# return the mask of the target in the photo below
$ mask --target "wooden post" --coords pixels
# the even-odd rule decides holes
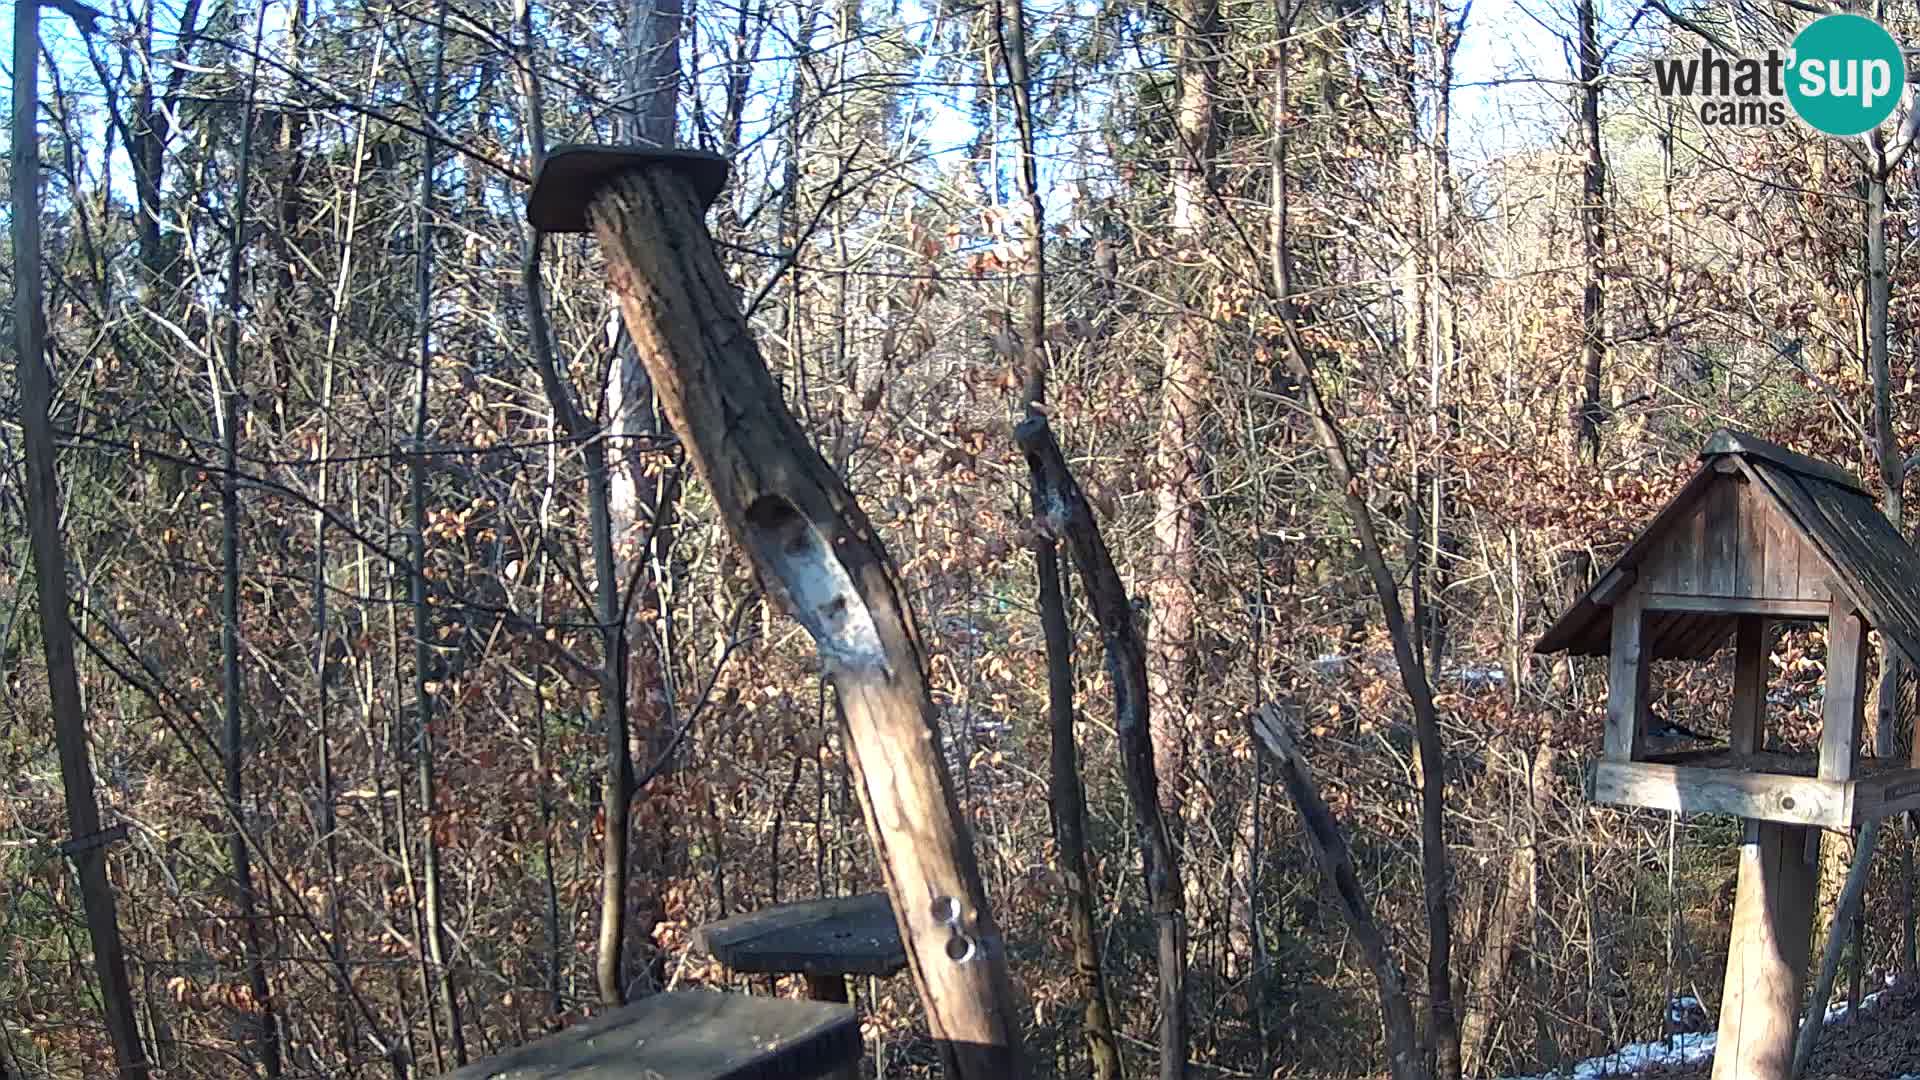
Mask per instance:
[[[1860,745],[1866,665],[1865,626],[1860,614],[1836,590],[1827,627],[1827,668],[1825,682],[1818,773],[1820,779],[1849,780],[1853,778]]]
[[[1648,710],[1651,657],[1643,647],[1643,591],[1637,584],[1623,592],[1614,603],[1611,619],[1611,643],[1609,659],[1609,693],[1603,753],[1608,761],[1637,761],[1642,755],[1645,726],[1641,718]]]
[[[733,539],[749,554],[764,584],[808,630],[841,700],[850,761],[914,979],[949,1076],[993,1078],[1024,1075],[1018,1008],[1006,964],[1004,942],[990,912],[968,829],[960,813],[943,758],[917,632],[891,561],[851,492],[805,436],[758,351],[703,217],[715,189],[711,157],[585,149],[550,154],[530,198],[529,217],[567,227],[586,203],[586,220],[601,243],[627,327],[664,408]]]
[[[1797,1015],[1807,969],[1820,834],[1817,828],[1748,820],[1740,856],[1736,899],[1712,1080],[1789,1080]]]
[[[1765,648],[1766,619],[1758,615],[1739,615],[1736,624],[1736,647],[1733,701],[1730,719],[1730,749],[1736,754],[1753,754],[1762,747],[1764,737],[1768,655]]]

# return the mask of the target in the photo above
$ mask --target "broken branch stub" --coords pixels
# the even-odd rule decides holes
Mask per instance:
[[[765,585],[811,633],[841,699],[850,756],[872,842],[879,854],[914,979],[950,1076],[999,1078],[1023,1074],[1017,1009],[999,930],[990,913],[967,826],[959,811],[941,751],[918,636],[892,563],[850,491],[814,447],[790,411],[757,348],[704,222],[705,198],[688,172],[666,160],[634,163],[597,186],[586,215],[605,252],[623,317],[670,422],[683,442],[735,542],[749,553]]]

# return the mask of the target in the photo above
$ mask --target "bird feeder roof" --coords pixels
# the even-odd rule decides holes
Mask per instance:
[[[1536,643],[1534,652],[1599,656],[1610,652],[1613,602],[1628,583],[1658,581],[1660,590],[1700,599],[1694,610],[1648,610],[1644,643],[1656,658],[1707,659],[1725,645],[1744,606],[1762,612],[1767,597],[1841,594],[1911,662],[1920,664],[1920,559],[1855,478],[1841,468],[1737,431],[1722,429],[1713,435],[1699,454],[1700,468],[1609,569]]]

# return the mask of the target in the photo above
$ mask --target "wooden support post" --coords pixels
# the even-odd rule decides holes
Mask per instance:
[[[1853,778],[1860,746],[1866,666],[1865,625],[1859,613],[1836,590],[1827,627],[1827,667],[1824,692],[1818,775],[1821,779],[1848,780]]]
[[[840,975],[828,975],[804,974],[808,998],[812,1000],[845,1004],[851,1001],[845,977]]]
[[[1764,740],[1766,694],[1768,678],[1768,657],[1765,647],[1766,620],[1762,615],[1740,615],[1736,625],[1736,651],[1732,709],[1730,719],[1730,748],[1734,753],[1751,754],[1759,750]]]
[[[806,436],[762,359],[703,218],[714,189],[711,157],[576,148],[548,155],[529,201],[529,217],[563,229],[577,223],[579,204],[601,245],[625,323],[665,410],[734,541],[748,553],[768,591],[809,631],[842,703],[847,746],[869,832],[886,881],[915,983],[949,1077],[1001,1078],[1024,1075],[1018,1008],[1007,969],[1004,942],[989,909],[968,826],[959,810],[943,758],[919,637],[893,564],[851,492]]]
[[[1789,1080],[1798,1008],[1806,977],[1820,835],[1818,828],[1748,820],[1741,854],[1713,1080]]]
[[[1643,648],[1643,613],[1644,593],[1637,585],[1622,592],[1613,604],[1609,664],[1609,694],[1604,746],[1605,758],[1614,761],[1634,761],[1642,757],[1645,726],[1642,720],[1648,709],[1651,654]]]

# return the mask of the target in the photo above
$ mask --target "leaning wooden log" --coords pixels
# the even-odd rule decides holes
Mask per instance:
[[[1185,1074],[1187,1039],[1185,1000],[1185,925],[1179,865],[1161,809],[1149,730],[1149,707],[1144,647],[1135,625],[1133,608],[1086,498],[1075,481],[1044,416],[1032,416],[1015,426],[1015,439],[1027,458],[1033,489],[1042,508],[1035,526],[1068,543],[1102,634],[1115,701],[1116,725],[1125,781],[1141,838],[1149,901],[1157,927],[1160,983],[1162,1080],[1175,1080]]]
[[[891,560],[851,492],[809,441],[761,357],[703,218],[724,177],[725,162],[706,154],[571,147],[554,150],[544,162],[529,201],[528,218],[545,230],[592,229],[602,245],[624,320],[668,416],[733,539],[749,554],[765,586],[813,636],[825,671],[841,698],[848,749],[872,843],[878,852],[911,972],[949,1076],[997,1079],[1024,1073],[1017,1008],[1001,935],[990,911],[971,841],[945,766],[917,631]]]
[[[1339,898],[1343,916],[1374,975],[1382,1010],[1382,1020],[1391,1076],[1396,1080],[1424,1080],[1427,1074],[1418,1043],[1413,1014],[1401,970],[1379,928],[1353,866],[1349,846],[1336,818],[1318,791],[1310,769],[1285,718],[1270,704],[1255,712],[1251,722],[1252,733],[1277,764],[1283,784],[1305,827],[1305,834],[1323,877]]]

